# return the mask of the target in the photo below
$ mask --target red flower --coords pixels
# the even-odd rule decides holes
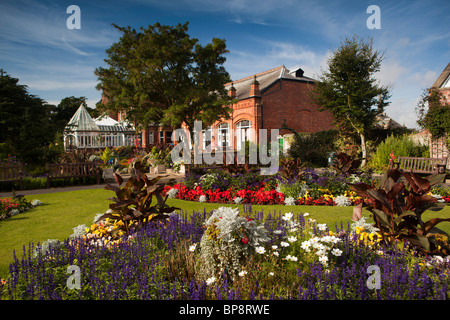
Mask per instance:
[[[244,244],[248,244],[249,240],[247,237],[244,237],[242,240],[242,241]]]

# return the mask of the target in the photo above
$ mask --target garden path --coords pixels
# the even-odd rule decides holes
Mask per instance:
[[[103,189],[107,183],[100,183],[102,184],[73,186],[56,188],[42,189],[24,190],[20,191],[16,191],[16,195],[22,195],[24,196],[42,194],[60,192],[74,191],[92,189]],[[174,178],[178,182],[184,181],[184,175],[171,173],[169,174],[147,174],[148,178],[153,178],[159,176],[168,176],[160,180],[160,182],[167,182]],[[14,193],[10,192],[0,192],[0,198],[5,197],[12,197]],[[130,176],[126,174],[121,174],[124,180],[122,186],[124,185]],[[114,180],[111,184],[115,184]]]

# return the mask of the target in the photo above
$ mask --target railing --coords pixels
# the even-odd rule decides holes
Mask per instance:
[[[53,179],[79,178],[84,177],[95,176],[97,180],[97,184],[100,184],[100,176],[101,178],[100,170],[97,164],[93,162],[85,162],[83,163],[74,163],[52,164],[46,164],[47,188],[51,187],[50,186],[50,181]]]
[[[23,188],[22,177],[23,179],[23,170],[22,165],[3,165],[5,166],[0,166],[0,182],[18,182],[20,190],[24,189]]]

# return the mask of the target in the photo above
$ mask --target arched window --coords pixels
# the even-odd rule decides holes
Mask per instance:
[[[251,141],[251,129],[252,125],[251,121],[247,120],[242,120],[236,124],[237,142],[237,150],[240,150],[242,146],[244,146],[245,141]]]

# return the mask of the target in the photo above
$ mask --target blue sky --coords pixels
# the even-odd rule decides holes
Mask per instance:
[[[52,0],[38,1],[16,0],[1,0],[0,5],[0,67],[12,76],[20,79],[20,83],[28,86],[29,92],[53,104],[68,96],[84,96],[88,98],[88,105],[92,107],[101,99],[101,93],[95,89],[97,81],[93,71],[100,66],[104,66],[105,50],[121,36],[110,23],[137,28],[158,23],[169,25],[190,21],[189,34],[205,45],[214,37],[225,38],[229,52],[225,66],[234,81],[284,64],[288,68],[301,67],[307,76],[316,78],[326,66],[327,59],[346,37],[356,35],[373,38],[375,48],[384,52],[384,60],[378,76],[380,83],[392,85],[391,105],[386,108],[386,113],[397,121],[410,127],[416,127],[415,107],[424,89],[430,87],[450,61],[450,2],[446,0],[414,1],[390,1],[372,0],[368,1],[274,0],[234,0],[222,1],[200,0],[156,0],[110,1]],[[67,29],[66,22],[71,14],[65,13],[69,5],[78,5],[81,11],[81,29]],[[370,5],[377,5],[381,12],[381,29],[368,29],[366,22],[371,15],[365,12]]]

